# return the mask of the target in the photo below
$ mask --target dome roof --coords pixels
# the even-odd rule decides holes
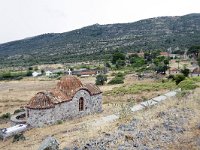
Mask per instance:
[[[74,94],[79,88],[83,87],[83,85],[79,79],[73,76],[65,76],[61,78],[61,79],[57,84],[56,89],[61,91],[68,96],[70,96],[70,97],[74,95]]]
[[[41,92],[37,93],[33,98],[32,97],[28,104],[27,107],[27,108],[31,108],[35,109],[36,107],[36,109],[45,108],[50,108],[54,107],[54,104],[51,97],[50,93],[46,92]]]

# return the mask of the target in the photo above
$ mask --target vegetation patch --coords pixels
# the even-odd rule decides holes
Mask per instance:
[[[104,84],[107,80],[107,76],[105,75],[100,74],[96,76],[96,85],[104,85]]]
[[[108,84],[113,84],[111,85],[116,84],[123,84],[124,82],[124,78],[125,74],[120,72],[119,71],[116,75],[115,73],[115,77],[108,82]]]
[[[107,83],[109,84],[113,84],[111,85],[116,84],[123,84],[125,82],[122,80],[125,80],[121,77],[116,77],[114,78]]]
[[[10,119],[11,115],[10,113],[7,113],[2,115],[1,114],[0,119]]]
[[[187,79],[183,81],[180,82],[178,86],[180,88],[183,90],[192,90],[198,87],[199,86],[195,84],[195,80],[194,82],[192,78],[191,79]]]
[[[129,86],[125,86],[114,88],[113,90],[105,92],[105,94],[119,95],[120,94],[134,94],[141,93],[145,91],[157,91],[163,89],[173,89],[177,87],[175,83],[171,81],[167,81],[169,82],[163,82],[165,83],[159,82],[152,83],[154,82],[150,83],[152,84],[147,83],[143,83],[143,84],[140,83]]]
[[[21,133],[19,134],[15,134],[13,138],[13,143],[18,141],[22,141],[20,140],[24,141],[26,139],[24,135]]]

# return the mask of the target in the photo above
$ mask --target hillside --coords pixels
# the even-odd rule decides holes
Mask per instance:
[[[114,50],[119,49],[124,51],[147,50],[162,49],[166,49],[170,47],[174,48],[178,47],[184,49],[189,47],[200,43],[200,14],[188,14],[190,15],[171,17],[160,17],[147,19],[131,23],[116,24],[102,25],[97,24],[68,32],[62,33],[53,33],[41,35],[17,41],[15,41],[3,44],[0,45],[0,62],[1,66],[13,66],[28,65],[50,63],[59,63],[79,61],[98,59],[107,59]]]

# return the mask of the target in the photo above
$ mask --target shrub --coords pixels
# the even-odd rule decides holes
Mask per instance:
[[[191,80],[196,82],[200,82],[200,77],[198,76],[196,77],[192,77],[190,78]]]
[[[118,59],[120,60],[117,60],[116,64],[116,68],[118,68],[118,69],[126,65],[125,60]]]
[[[119,52],[115,52],[112,57],[112,63],[115,64],[116,64],[118,60],[125,60],[125,55],[124,54]]]
[[[116,77],[114,78],[107,83],[109,84],[123,84],[124,83],[123,78],[124,77]]]
[[[11,115],[10,113],[5,113],[7,114],[3,114],[0,118],[3,119],[10,119]]]
[[[27,70],[26,76],[32,76],[32,74],[33,72],[29,70],[28,72]]]
[[[11,78],[11,72],[4,72],[2,75],[3,78]]]
[[[57,123],[58,124],[62,124],[64,122],[62,120],[58,120]]]
[[[107,80],[107,76],[105,75],[99,74],[101,75],[97,75],[96,80],[96,85],[104,85],[104,84]]]
[[[176,85],[178,85],[181,81],[185,80],[185,76],[181,74],[177,74],[174,79],[175,79]]]
[[[21,140],[25,140],[25,136],[21,133],[17,134],[15,134],[13,138],[13,143]]]
[[[180,88],[183,90],[192,90],[198,87],[195,83],[195,82],[189,79],[183,81],[181,81],[178,86]]]
[[[19,112],[24,112],[26,110],[24,109],[18,109],[14,111],[14,114],[21,113]]]
[[[188,77],[188,76],[190,72],[190,70],[186,68],[185,67],[182,71],[181,69],[181,73],[186,77]]]
[[[24,78],[21,76],[17,77],[16,76],[15,80],[22,80]]]
[[[170,79],[175,80],[175,76],[170,74],[167,78]]]
[[[114,76],[117,77],[124,78],[125,74],[124,76],[124,73],[119,72]]]

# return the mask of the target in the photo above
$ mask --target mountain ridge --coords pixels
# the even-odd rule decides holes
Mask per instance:
[[[100,25],[96,24],[73,30],[68,32],[58,33],[49,33],[27,38],[20,40],[0,44],[0,63],[4,66],[18,66],[48,63],[61,63],[79,61],[105,59],[109,59],[112,52],[118,50],[126,52],[132,52],[138,50],[149,50],[160,49],[165,50],[170,47],[174,48],[185,49],[193,45],[196,45],[200,43],[200,13],[194,13],[182,16],[168,16],[145,19],[130,23],[123,23]]]

